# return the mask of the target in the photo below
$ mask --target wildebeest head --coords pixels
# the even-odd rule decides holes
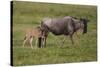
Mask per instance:
[[[81,24],[82,22],[84,26],[83,27],[83,34],[87,33],[87,22],[89,22],[89,20],[85,18],[80,18]]]
[[[41,33],[41,37],[44,38],[45,38],[45,33],[42,32],[44,31],[41,26],[38,26],[36,27],[39,32]]]
[[[42,20],[41,23],[41,29],[43,36],[47,37],[47,36],[49,32],[48,28],[43,22]]]

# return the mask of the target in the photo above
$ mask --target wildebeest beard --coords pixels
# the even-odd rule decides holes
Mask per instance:
[[[85,19],[83,19],[84,22],[83,23],[84,25],[83,34],[87,33],[87,22],[89,22]]]

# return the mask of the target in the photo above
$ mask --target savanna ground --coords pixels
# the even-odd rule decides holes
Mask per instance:
[[[13,51],[13,65],[30,65],[47,64],[65,63],[80,62],[98,61],[97,60],[97,45],[96,41],[97,37],[97,29],[96,31],[97,23],[97,15],[96,17],[97,7],[95,6],[89,6],[77,5],[59,4],[53,4],[47,3],[49,4],[41,3],[25,2],[21,2],[15,1],[13,3],[13,28],[13,38],[12,36],[13,43],[13,47],[12,45]],[[75,44],[73,46],[72,44],[69,37],[66,37],[66,40],[64,44],[59,44],[57,43],[63,40],[64,36],[54,36],[51,32],[49,35],[47,41],[47,47],[45,48],[37,48],[31,49],[30,46],[29,47],[27,43],[23,49],[22,44],[25,34],[24,30],[25,31],[28,28],[32,28],[37,26],[40,25],[40,21],[45,17],[50,17],[54,18],[63,17],[65,16],[74,16],[79,18],[82,17],[86,17],[91,21],[88,24],[88,30],[87,34],[83,35],[79,33],[80,34],[78,34],[80,38],[77,38],[74,34],[74,40]],[[34,40],[33,42],[33,47],[34,45]],[[62,47],[59,46],[63,45],[62,46]]]

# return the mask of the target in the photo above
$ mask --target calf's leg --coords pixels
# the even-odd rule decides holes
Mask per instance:
[[[25,37],[23,43],[23,48],[25,44],[28,39],[25,35]]]
[[[32,43],[33,39],[33,37],[30,37],[30,38],[29,42],[32,49],[33,49]]]

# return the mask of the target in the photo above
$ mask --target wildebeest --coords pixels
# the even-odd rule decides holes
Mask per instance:
[[[39,38],[43,39],[44,37],[42,33],[41,27],[39,25],[38,27],[30,29],[27,30],[26,33],[23,43],[23,48],[26,42],[30,42],[29,43],[31,47],[32,48],[33,48],[32,43],[33,39],[36,39],[36,43],[35,44],[37,47],[38,41]]]
[[[45,30],[43,32],[46,34],[45,39],[45,47],[46,45],[46,39],[48,35],[49,32],[51,32],[55,35],[57,36],[58,35],[65,35],[65,36],[69,35],[71,39],[72,43],[73,44],[74,44],[73,39],[73,35],[77,30],[82,29],[83,29],[83,34],[86,33],[87,33],[87,24],[88,20],[84,18],[77,19],[77,18],[69,16],[66,16],[62,18],[52,18],[54,19],[50,18],[44,18],[41,22],[41,26],[42,30]]]

